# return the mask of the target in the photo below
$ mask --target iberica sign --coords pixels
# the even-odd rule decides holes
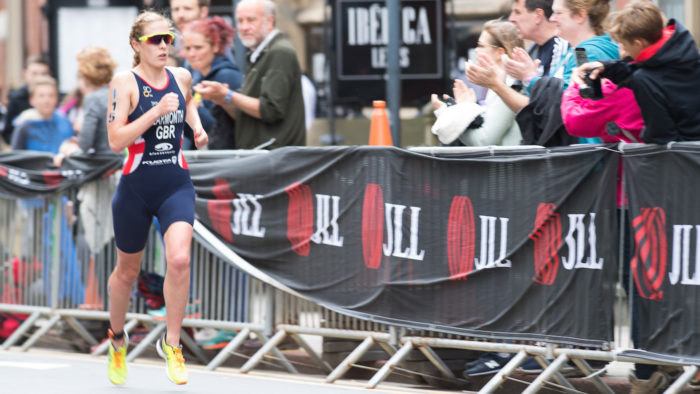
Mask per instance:
[[[385,1],[336,0],[336,37],[338,50],[338,80],[372,80],[383,79],[388,65],[389,17]],[[437,0],[402,0],[400,7],[400,35],[399,62],[402,79],[423,79],[440,78],[442,74],[442,13],[441,2]]]

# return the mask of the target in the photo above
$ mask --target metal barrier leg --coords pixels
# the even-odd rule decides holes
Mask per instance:
[[[376,386],[388,377],[395,365],[398,365],[408,354],[414,347],[413,343],[409,341],[404,344],[396,353],[396,354],[389,359],[382,367],[371,379],[367,384],[366,388],[376,388]]]
[[[187,346],[192,353],[198,358],[201,363],[206,364],[209,362],[208,358],[204,354],[200,347],[190,336],[185,330],[181,329],[180,335],[180,339],[183,344]]]
[[[554,378],[562,387],[571,389],[572,390],[576,390],[566,377],[564,377],[559,371],[558,367],[553,373]],[[550,367],[551,364],[542,356],[538,355],[539,356],[533,356],[538,363],[543,369],[543,371]],[[568,352],[566,357],[570,357]],[[591,370],[589,365],[589,370]]]
[[[33,326],[37,319],[41,316],[41,312],[33,312],[2,344],[2,349],[5,350],[9,349],[16,342]]]
[[[433,349],[427,346],[420,346],[418,349],[422,352],[431,363],[447,378],[456,380],[457,378],[450,369],[444,362],[435,352]]]
[[[21,351],[27,351],[30,347],[34,345],[38,339],[51,329],[62,317],[59,315],[53,315],[49,321],[46,324],[36,331],[34,333],[20,348]]]
[[[205,369],[210,371],[214,370],[224,362],[226,361],[232,352],[233,352],[249,337],[251,332],[248,328],[244,328],[235,336],[233,340],[228,343],[212,360],[205,368]]]
[[[76,319],[68,315],[65,319],[69,326],[92,346],[96,346],[100,343],[85,329],[83,325],[79,323]]]
[[[517,367],[521,365],[525,360],[527,358],[527,354],[524,350],[520,350],[504,367],[483,386],[479,392],[480,394],[489,393],[496,391],[509,375],[513,373]]]
[[[268,341],[244,364],[240,370],[241,373],[247,373],[260,363],[265,355],[282,342],[282,340],[286,337],[287,333],[285,330],[280,330]],[[256,333],[262,342],[264,337],[261,333],[260,333]]]
[[[375,344],[374,338],[370,336],[366,338],[326,377],[325,381],[328,383],[332,383],[341,377]]]
[[[91,355],[96,356],[107,352],[109,346],[111,341],[107,340],[103,342],[96,348],[91,352]],[[138,325],[139,321],[137,319],[133,319],[129,321],[124,325],[123,331],[127,333],[134,329]]]
[[[290,336],[299,346],[303,348],[320,367],[327,372],[331,372],[333,370],[328,363],[324,362],[321,358],[310,346],[305,340],[298,335],[294,334],[290,334]]]
[[[665,391],[664,390],[664,394],[675,394],[680,392],[688,382],[692,381],[691,380],[698,371],[698,366],[692,366],[675,380],[671,386]]]
[[[129,352],[126,358],[127,362],[131,362],[137,358],[145,349],[157,340],[166,329],[167,327],[166,322],[161,322],[163,323],[158,324],[154,329],[150,331],[146,337],[139,343],[133,351]]]
[[[590,377],[591,381],[601,393],[610,394],[614,394],[614,391],[603,381],[599,375],[595,375]],[[572,361],[578,368],[586,374],[586,376],[590,376],[594,372],[590,366],[585,360],[581,359],[577,359],[573,358]]]
[[[568,355],[562,354],[555,359],[527,388],[522,394],[533,394],[539,391],[544,385],[547,380],[554,376],[557,372],[568,360]],[[574,389],[569,382],[564,379],[567,384],[566,386],[572,389]]]
[[[397,349],[395,347],[388,343],[381,341],[377,343],[380,344],[378,345],[384,349],[384,350],[389,356],[393,356],[397,351]]]
[[[576,390],[573,386],[565,376],[563,376],[559,370],[562,367],[558,367],[554,370],[553,375],[554,379],[562,386],[568,388],[572,390]],[[567,357],[567,362],[568,360],[568,355]]]
[[[279,343],[276,343],[272,348],[272,352],[280,361],[283,367],[287,369],[287,371],[293,374],[300,374],[296,369],[286,357],[278,348]],[[269,341],[267,337],[262,333],[256,333],[259,339],[265,344]],[[269,353],[269,352],[264,353],[263,356]]]

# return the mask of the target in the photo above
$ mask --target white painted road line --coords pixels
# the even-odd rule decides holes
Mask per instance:
[[[30,362],[8,361],[0,361],[0,368],[6,367],[9,368],[16,368],[38,370],[49,370],[53,369],[66,368],[70,367],[70,364],[43,363],[37,362]]]

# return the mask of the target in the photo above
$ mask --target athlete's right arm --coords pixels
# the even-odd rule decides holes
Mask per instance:
[[[138,104],[139,97],[138,92],[138,86],[132,72],[120,72],[114,77],[110,85],[110,90],[107,119],[109,145],[113,151],[119,153],[134,142],[138,138],[161,116],[178,109],[179,102],[177,94],[172,92],[167,94],[154,106],[132,122],[128,123],[128,115]]]

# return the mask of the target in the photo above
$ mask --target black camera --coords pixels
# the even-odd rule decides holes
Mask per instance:
[[[591,69],[584,75],[584,84],[579,86],[579,93],[582,98],[598,100],[603,98],[600,76],[594,80],[590,79],[590,74],[595,69]],[[589,62],[585,48],[577,47],[575,50],[575,58],[577,67]]]
[[[584,84],[579,86],[579,93],[582,98],[590,99],[594,100],[598,100],[603,98],[602,90],[601,81],[600,77],[593,79],[590,78],[590,74],[594,69],[587,71],[584,77]]]
[[[456,105],[456,101],[453,97],[446,95],[442,97],[446,105],[449,106]]]

